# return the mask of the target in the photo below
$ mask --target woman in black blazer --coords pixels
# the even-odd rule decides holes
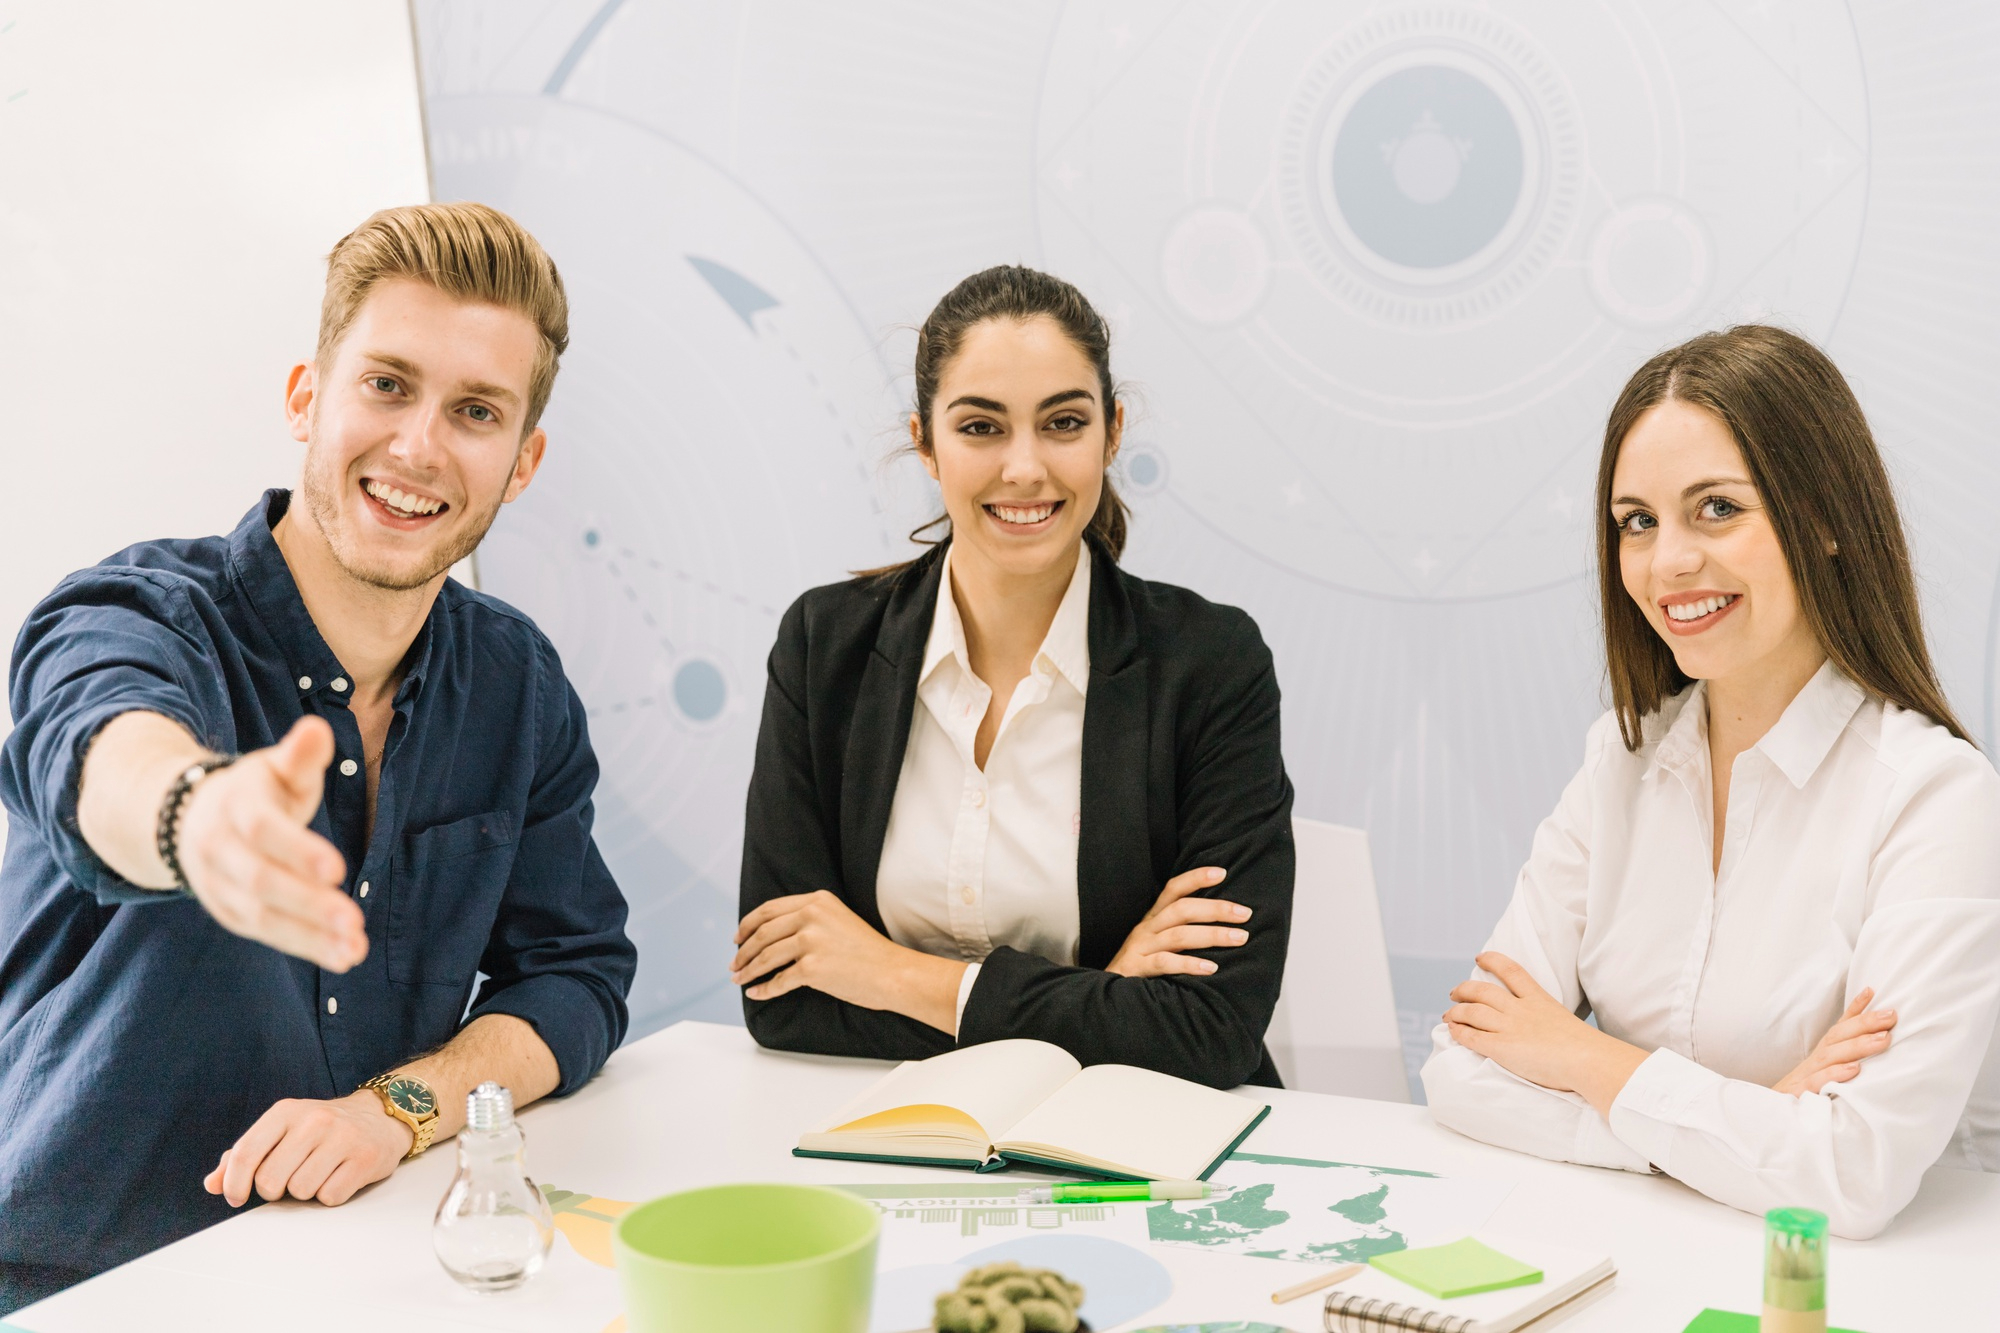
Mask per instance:
[[[1070,285],[1031,270],[1007,267],[973,275],[946,297],[920,331],[913,444],[942,489],[954,534],[915,562],[808,592],[786,612],[775,644],[749,797],[734,980],[744,985],[747,1026],[765,1047],[902,1060],[1007,1037],[1060,1044],[1081,1062],[1134,1064],[1219,1087],[1279,1081],[1263,1042],[1284,969],[1293,878],[1292,794],[1279,747],[1279,693],[1270,655],[1250,617],[1179,588],[1134,578],[1117,566],[1126,513],[1105,473],[1116,450],[1123,412],[1111,389],[1106,325]],[[1081,715],[1075,814],[1062,831],[1075,845],[1074,957],[1046,957],[970,926],[974,942],[922,950],[894,942],[876,889],[894,812],[907,824],[916,801],[898,806],[899,778],[919,768],[912,720],[950,766],[926,673],[940,663],[944,621],[977,674],[950,698],[992,704],[966,707],[960,740],[983,771],[1010,734],[1061,738],[1060,714],[1044,713],[1041,733],[1019,730],[1044,691],[1065,689],[1050,662],[1064,617],[1079,642],[1087,606],[1087,667],[1066,667],[1087,688],[1060,698]],[[935,912],[961,917],[939,870]],[[968,805],[985,805],[984,776],[968,768]],[[1046,942],[1050,922],[1028,920],[1016,934]]]

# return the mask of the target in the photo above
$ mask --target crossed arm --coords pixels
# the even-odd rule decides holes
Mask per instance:
[[[731,963],[731,984],[748,985],[747,997],[761,1002],[805,986],[864,1008],[900,1013],[954,1037],[957,1029],[956,999],[967,964],[900,946],[865,922],[833,893],[824,890],[766,900],[743,918],[736,931],[737,953]],[[1251,908],[1225,900],[1189,896],[1223,882],[1225,870],[1211,866],[1193,869],[1170,880],[1144,918],[1132,930],[1105,971],[1128,977],[1213,974],[1216,963],[1191,955],[1195,950],[1238,947],[1246,942]]]
[[[1788,1203],[1828,1212],[1834,1234],[1860,1239],[1879,1233],[1913,1196],[1925,1170],[1947,1149],[1990,1046],[2000,1008],[2000,972],[1990,961],[2000,949],[2000,840],[1991,833],[2000,790],[1985,762],[1974,757],[1911,775],[1882,812],[1869,864],[1868,907],[1847,963],[1848,1004],[1810,1053],[1771,1087],[1723,1075],[1667,1048],[1648,1052],[1588,1026],[1578,976],[1589,849],[1581,776],[1540,831],[1515,896],[1479,963],[1483,974],[1455,988],[1422,1076],[1435,1119],[1470,1137],[1554,1159],[1638,1171],[1659,1169],[1720,1202],[1753,1212]],[[1896,1007],[1876,1009],[1876,989]]]
[[[1526,969],[1503,953],[1488,951],[1477,956],[1476,965],[1498,981],[1467,980],[1449,993],[1455,1004],[1442,1015],[1451,1038],[1460,1046],[1493,1061],[1515,1076],[1555,1091],[1576,1093],[1608,1122],[1613,1103],[1650,1052],[1612,1036],[1583,1021],[1539,985]],[[1800,1064],[1772,1086],[1774,1090],[1796,1096],[1855,1078],[1863,1060],[1887,1050],[1897,1017],[1893,1010],[1869,1010],[1875,991],[1868,987],[1857,994],[1844,1013]]]

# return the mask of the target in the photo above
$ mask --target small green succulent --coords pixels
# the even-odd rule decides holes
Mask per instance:
[[[1078,1309],[1084,1298],[1084,1288],[1047,1269],[1026,1269],[1011,1260],[977,1268],[965,1274],[956,1290],[937,1297],[935,1316],[936,1333],[1074,1333],[1079,1327]]]

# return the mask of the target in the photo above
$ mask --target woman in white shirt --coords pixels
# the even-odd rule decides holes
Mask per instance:
[[[964,280],[919,329],[911,444],[941,488],[950,536],[919,560],[806,593],[786,614],[774,647],[748,807],[734,982],[745,987],[746,1024],[767,1047],[905,1059],[999,1038],[1028,1036],[1062,1045],[1084,1063],[1129,1063],[1220,1086],[1277,1080],[1263,1041],[1283,970],[1292,884],[1291,794],[1279,743],[1279,697],[1270,655],[1247,615],[1120,569],[1126,514],[1107,475],[1122,429],[1104,321],[1070,284],[1026,268],[998,267]]]
[[[1718,1200],[1753,1212],[1790,1204],[1824,1210],[1838,1235],[1870,1237],[1897,1215],[1933,1163],[2000,1170],[2000,781],[1952,715],[1928,660],[1908,553],[1887,477],[1862,412],[1839,371],[1811,344],[1779,329],[1746,326],[1700,336],[1651,360],[1625,386],[1607,425],[1597,490],[1602,611],[1614,708],[1590,730],[1583,766],[1537,834],[1510,906],[1437,1030],[1423,1079],[1435,1118],[1465,1135],[1554,1159],[1670,1175]]]

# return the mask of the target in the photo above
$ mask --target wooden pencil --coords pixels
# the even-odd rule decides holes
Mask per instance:
[[[1271,1299],[1275,1303],[1285,1303],[1345,1280],[1363,1271],[1366,1265],[1355,1263],[1333,1269],[1300,1283],[1274,1292]]]

